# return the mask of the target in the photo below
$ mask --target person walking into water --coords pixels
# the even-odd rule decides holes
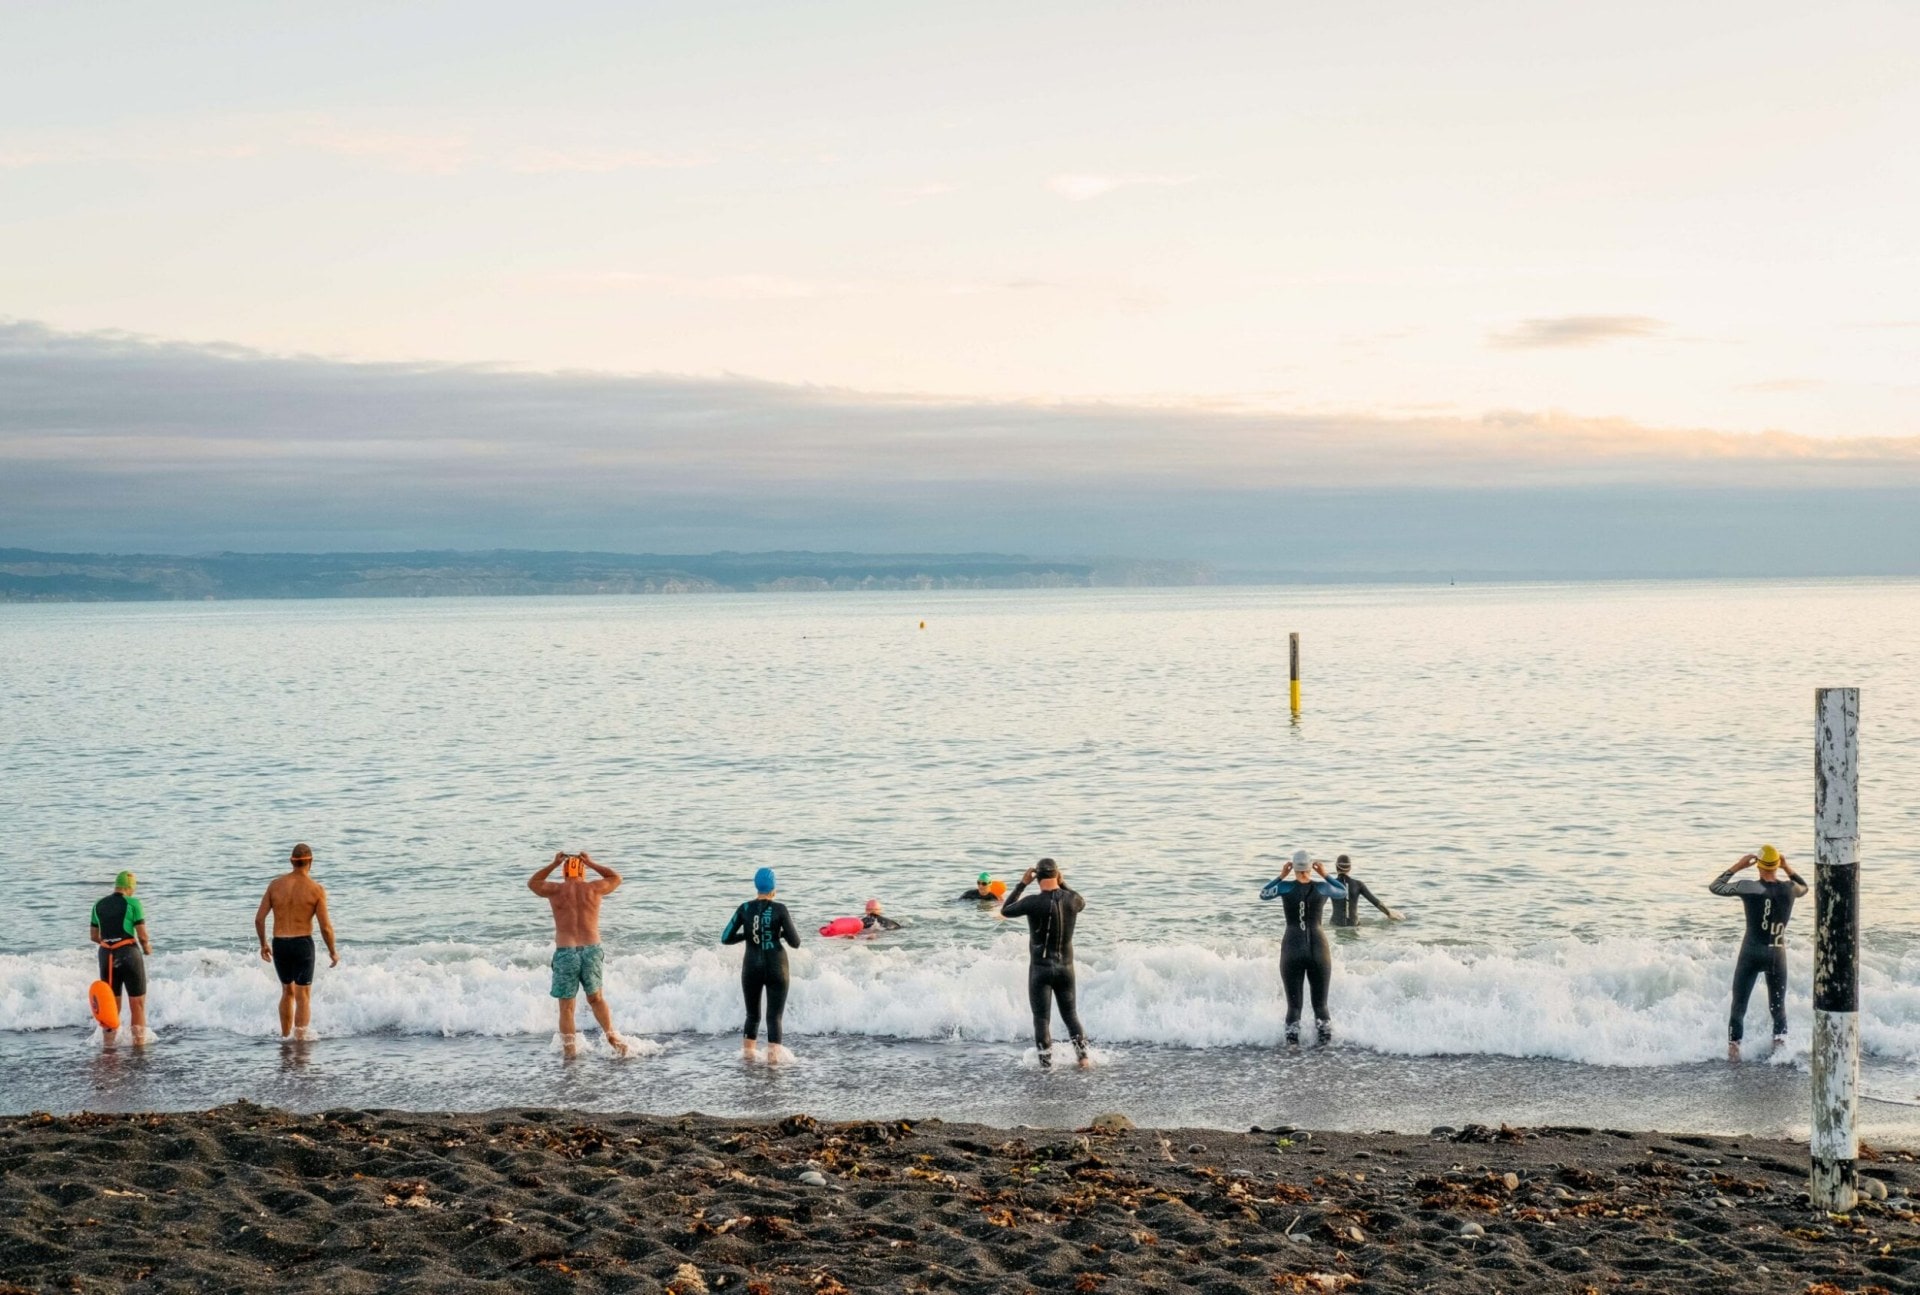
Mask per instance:
[[[1401,915],[1378,899],[1363,881],[1352,875],[1352,864],[1349,855],[1341,854],[1336,859],[1337,882],[1344,887],[1346,894],[1333,904],[1332,925],[1336,927],[1353,927],[1359,924],[1359,900],[1363,897],[1391,921],[1402,921]]]
[[[604,961],[599,922],[602,901],[622,884],[620,873],[594,861],[585,853],[561,853],[529,878],[528,889],[550,902],[555,930],[555,950],[550,961],[550,994],[558,1003],[558,1028],[564,1055],[570,1059],[577,1055],[580,1041],[576,1029],[576,998],[584,988],[590,1009],[612,1050],[619,1055],[627,1055],[628,1043],[615,1031],[603,993]],[[555,870],[561,870],[562,881],[550,880]],[[588,869],[597,874],[591,881],[587,876]]]
[[[1346,887],[1327,878],[1324,865],[1297,850],[1279,876],[1260,891],[1261,900],[1282,899],[1286,921],[1281,960],[1281,976],[1287,1000],[1286,1040],[1290,1045],[1299,1043],[1303,981],[1310,989],[1319,1042],[1331,1042],[1332,1026],[1327,1000],[1332,971],[1331,952],[1320,921],[1329,900],[1345,901]]]
[[[1076,1052],[1078,1064],[1084,1068],[1090,1064],[1087,1039],[1077,1011],[1075,974],[1072,939],[1077,916],[1085,907],[1083,896],[1063,885],[1060,868],[1054,859],[1044,858],[1026,872],[1001,905],[1001,913],[1006,918],[1025,917],[1029,925],[1030,961],[1028,987],[1038,1062],[1044,1069],[1052,1066],[1051,1019],[1055,1000]],[[1031,896],[1024,895],[1028,886],[1038,880],[1039,890]]]
[[[755,898],[738,906],[722,936],[722,945],[744,944],[742,987],[746,1010],[742,1050],[745,1061],[757,1060],[758,1036],[764,998],[768,1064],[779,1064],[791,1057],[783,1043],[783,1019],[789,984],[786,947],[799,948],[799,933],[786,906],[776,901],[777,879],[773,869],[764,866],[754,873]]]
[[[1740,1061],[1746,1011],[1756,980],[1764,974],[1775,1050],[1785,1044],[1787,1035],[1786,998],[1787,979],[1785,933],[1795,900],[1809,891],[1775,846],[1763,845],[1757,854],[1746,854],[1708,885],[1714,895],[1741,898],[1745,909],[1746,928],[1736,961],[1729,1021],[1728,1061]],[[1758,879],[1733,880],[1738,872],[1757,865]]]
[[[313,853],[308,845],[300,842],[291,850],[289,871],[269,884],[256,912],[255,925],[261,959],[272,964],[282,988],[278,1008],[281,1038],[312,1039],[311,1024],[311,989],[317,961],[313,933],[316,922],[326,945],[332,967],[338,967],[340,961],[324,888],[312,878]],[[266,925],[271,913],[273,926],[271,942]]]
[[[148,985],[144,958],[152,954],[143,903],[133,895],[138,881],[133,871],[122,871],[117,875],[112,893],[95,902],[90,913],[89,940],[97,946],[98,977],[112,987],[116,996],[126,995],[131,1040],[137,1047],[148,1041],[144,1003]],[[103,1042],[111,1043],[117,1035],[117,1030],[103,1030]]]

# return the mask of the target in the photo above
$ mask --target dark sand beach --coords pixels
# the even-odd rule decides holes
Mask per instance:
[[[853,1290],[1317,1292],[1899,1292],[1920,1284],[1920,1167],[1911,1151],[1880,1151],[1862,1168],[1887,1191],[1845,1219],[1815,1218],[1803,1201],[1805,1148],[1778,1141],[1561,1128],[1437,1130],[1432,1136],[1125,1129],[1000,1129],[962,1124],[600,1116],[534,1109],[451,1116],[346,1110],[304,1116],[244,1104],[201,1113],[5,1117],[0,1126],[0,1291],[513,1291],[836,1292]]]

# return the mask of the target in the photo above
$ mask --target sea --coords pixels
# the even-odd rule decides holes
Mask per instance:
[[[295,1109],[543,1106],[666,1113],[921,1118],[1069,1127],[1107,1110],[1162,1126],[1399,1129],[1507,1123],[1802,1135],[1809,1117],[1811,898],[1790,928],[1790,1044],[1769,1057],[1763,990],[1748,1011],[1749,1060],[1725,1061],[1726,1009],[1742,907],[1706,888],[1738,855],[1771,841],[1811,876],[1815,687],[1861,687],[1862,1133],[1873,1141],[1920,1141],[1920,583],[1864,581],[1128,589],[0,606],[0,1112],[201,1108],[240,1099]],[[982,870],[1010,880],[1044,854],[1086,898],[1077,938],[1081,1013],[1097,1050],[1091,1069],[1038,1068],[1029,1035],[1022,930],[958,896]],[[1334,1042],[1287,1048],[1277,962],[1283,919],[1257,892],[1293,850],[1352,855],[1356,875],[1406,918],[1332,933]],[[560,1052],[548,985],[551,921],[525,881],[558,850],[590,852],[626,878],[603,910],[608,999],[637,1056]],[[278,1041],[275,978],[254,951],[253,912],[296,840],[312,844],[343,955],[316,978],[314,1043]],[[741,1063],[739,953],[717,940],[766,865],[807,938],[793,957],[786,1067]],[[87,1017],[89,907],[123,867],[136,871],[153,938],[150,1047],[102,1046]],[[814,931],[875,897],[905,928],[871,940],[822,940]],[[1288,713],[1288,635],[1302,639],[1303,709]]]

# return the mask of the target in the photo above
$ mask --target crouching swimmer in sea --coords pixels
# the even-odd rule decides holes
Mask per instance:
[[[1005,918],[1025,917],[1029,924],[1030,960],[1028,985],[1036,1048],[1041,1067],[1052,1067],[1051,1021],[1055,999],[1082,1069],[1090,1064],[1087,1039],[1077,1011],[1072,939],[1077,916],[1085,907],[1083,896],[1063,885],[1059,865],[1052,858],[1043,858],[1025,874],[1004,900],[1000,911]],[[1039,891],[1025,896],[1026,888],[1037,880]]]
[[[1286,1040],[1290,1045],[1299,1043],[1303,982],[1310,988],[1319,1041],[1326,1044],[1333,1037],[1328,998],[1332,969],[1331,951],[1320,921],[1329,900],[1345,900],[1346,887],[1327,878],[1324,864],[1311,860],[1306,850],[1297,851],[1278,877],[1260,891],[1261,900],[1282,899],[1287,925],[1282,947],[1281,974],[1288,1005],[1286,1020]]]

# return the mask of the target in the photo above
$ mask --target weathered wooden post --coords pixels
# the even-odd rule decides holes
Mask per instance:
[[[1300,633],[1290,632],[1290,711],[1296,719],[1301,711],[1300,654]]]
[[[1823,688],[1816,690],[1815,815],[1816,883],[1812,1049],[1811,1204],[1825,1213],[1849,1213],[1856,1201],[1858,1053],[1858,747],[1859,689]]]

